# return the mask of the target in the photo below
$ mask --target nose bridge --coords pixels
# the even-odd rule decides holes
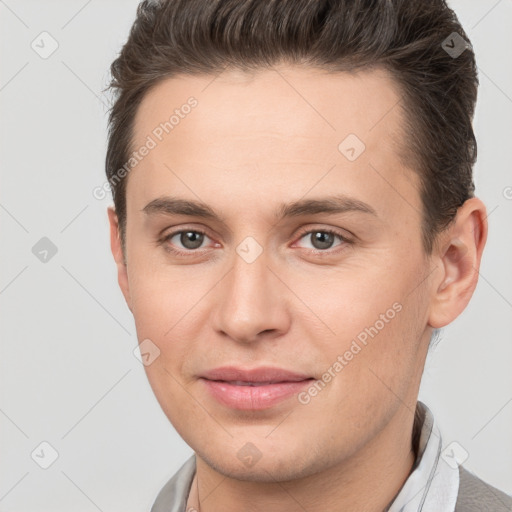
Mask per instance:
[[[233,255],[231,270],[220,283],[217,306],[216,323],[215,328],[238,341],[249,342],[255,340],[262,331],[271,331],[280,332],[286,328],[287,322],[286,306],[283,301],[282,291],[278,290],[278,281],[270,269],[271,262],[266,251],[252,237],[248,237],[237,246]]]

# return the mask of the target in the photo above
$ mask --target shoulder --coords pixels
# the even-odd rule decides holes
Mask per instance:
[[[160,491],[151,509],[151,512],[181,512],[185,509],[186,503],[195,472],[196,465],[195,458],[193,454],[181,467],[174,475],[164,486]]]
[[[512,497],[485,482],[461,466],[459,468],[459,491],[455,509],[455,512],[479,512],[483,511],[502,512],[512,512]]]

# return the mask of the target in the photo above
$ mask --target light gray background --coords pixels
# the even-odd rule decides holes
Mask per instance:
[[[137,344],[133,321],[117,286],[115,266],[110,255],[106,211],[110,198],[96,200],[91,191],[104,183],[107,97],[101,92],[108,82],[108,67],[125,40],[135,14],[137,0],[76,0],[58,1],[0,0],[2,56],[0,60],[1,142],[0,216],[1,230],[0,305],[2,314],[0,369],[0,511],[147,511],[160,488],[192,452],[172,429],[152,394],[141,365],[132,352]],[[442,427],[444,446],[455,440],[470,453],[465,466],[491,483],[512,494],[512,173],[512,63],[512,0],[459,0],[450,2],[458,14],[476,50],[481,82],[475,126],[479,143],[479,157],[476,169],[477,192],[489,208],[490,234],[477,290],[469,307],[456,322],[443,331],[443,338],[427,362],[420,398],[430,406]],[[51,444],[60,456],[45,471],[30,456],[43,440]],[[60,47],[44,60],[30,46],[43,30],[49,32]],[[57,246],[58,253],[43,264],[31,251],[40,238],[47,237]],[[41,464],[50,451],[37,449]]]

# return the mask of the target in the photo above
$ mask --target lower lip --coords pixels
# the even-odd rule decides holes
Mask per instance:
[[[205,384],[207,388],[214,398],[222,404],[234,409],[245,410],[260,410],[269,408],[298,393],[305,387],[311,384],[312,379],[295,382],[283,382],[258,386],[247,386],[231,384],[224,381],[216,381],[205,379],[201,379]]]

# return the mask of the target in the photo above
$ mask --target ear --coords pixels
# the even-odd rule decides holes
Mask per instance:
[[[108,207],[108,215],[110,227],[110,236],[111,250],[117,267],[118,277],[118,282],[127,304],[131,311],[131,299],[129,291],[129,284],[127,270],[127,265],[124,256],[121,241],[118,217],[113,207]]]
[[[433,292],[429,317],[429,325],[434,328],[441,328],[452,322],[466,307],[476,287],[482,254],[487,237],[488,230],[486,209],[482,201],[477,198],[471,198],[460,207],[454,220],[446,230],[441,234],[435,250],[434,263],[442,270],[437,275]]]

